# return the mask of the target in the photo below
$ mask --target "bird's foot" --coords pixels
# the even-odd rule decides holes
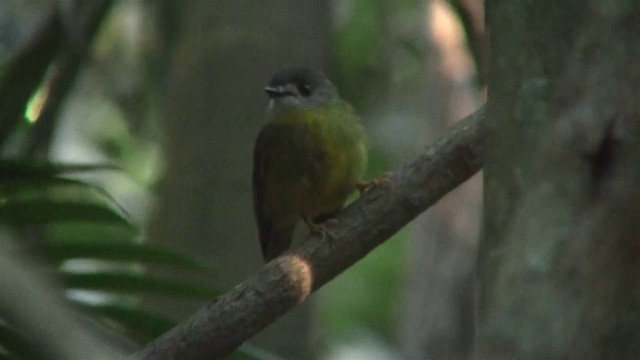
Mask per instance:
[[[388,185],[391,183],[391,173],[387,172],[380,176],[371,180],[358,182],[356,185],[356,189],[358,190],[361,195],[373,188],[381,186]]]
[[[330,218],[320,223],[315,223],[305,217],[303,218],[309,229],[312,234],[319,234],[322,236],[323,240],[326,239],[329,241],[330,245],[333,245],[333,241],[337,239],[337,236],[330,230],[329,230],[327,225],[334,225],[339,222],[334,218]]]

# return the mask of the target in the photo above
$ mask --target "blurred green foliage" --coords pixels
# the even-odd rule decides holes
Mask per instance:
[[[78,175],[112,172],[119,172],[116,166],[100,164],[65,164],[27,158],[9,158],[4,155],[0,160],[0,224],[4,231],[10,231],[23,240],[19,245],[32,254],[35,261],[54,270],[54,280],[67,290],[63,292],[78,310],[101,321],[105,327],[119,333],[129,334],[133,340],[143,343],[158,336],[174,325],[172,320],[146,310],[139,301],[141,295],[177,296],[212,300],[217,294],[216,290],[179,281],[166,277],[150,276],[145,269],[150,265],[204,274],[211,268],[177,252],[142,242],[138,227],[109,193],[100,187],[79,179]],[[0,138],[0,150],[6,155],[8,149],[15,147],[35,125],[23,121],[30,100],[49,80],[44,75],[53,62],[66,59],[63,52],[72,50],[62,46],[59,13],[53,10],[44,20],[44,25],[33,33],[26,43],[0,64],[0,120],[2,124]],[[0,318],[0,358],[29,359],[37,356],[29,351],[30,345],[19,333],[19,324],[12,324]],[[52,85],[69,89],[70,83]],[[65,78],[59,81],[71,82],[74,78]],[[111,2],[101,1],[107,7]],[[80,67],[79,61],[71,65]],[[97,17],[95,25],[102,20]]]
[[[43,263],[57,271],[57,281],[65,286],[66,293],[79,309],[103,321],[106,326],[141,343],[158,336],[174,325],[173,321],[148,311],[140,304],[139,296],[143,294],[211,299],[216,295],[215,289],[204,288],[166,278],[151,277],[144,269],[151,265],[176,270],[200,273],[212,271],[211,267],[171,250],[146,244],[141,239],[140,231],[127,212],[102,188],[77,179],[76,174],[117,171],[111,165],[93,164],[79,166],[21,159],[17,160],[0,160],[0,222],[18,230],[37,229],[37,241],[25,242],[25,246]],[[329,340],[345,340],[359,330],[372,333],[390,343],[394,341],[402,276],[406,232],[401,232],[329,284],[320,292],[319,321]],[[389,10],[395,3],[391,1],[352,0],[338,3],[337,27],[333,40],[334,78],[343,96],[351,102],[366,120],[368,111],[379,101],[390,80],[387,70]],[[52,64],[57,42],[48,41],[47,47],[39,50],[48,55],[31,62],[34,67],[27,71],[14,56],[0,66],[0,122],[8,115],[2,112],[2,104],[11,104],[11,126],[0,126],[0,146],[30,125],[23,121],[26,103],[43,85],[46,69]],[[150,187],[158,172],[157,161],[157,145],[148,139],[132,139],[125,122],[118,119],[120,126],[100,122],[95,131],[102,136],[93,139],[111,159],[115,159],[139,185]],[[7,354],[2,347],[20,358],[29,358],[14,327],[0,319],[0,359]],[[372,148],[369,176],[378,175],[392,167],[382,149]],[[278,359],[274,356],[247,344],[229,359]],[[117,48],[118,38],[109,31],[101,41],[110,42],[102,51]],[[120,106],[141,106],[147,99],[134,97],[137,102]],[[160,9],[179,8],[175,2],[163,1],[169,5]],[[119,85],[111,76],[105,76],[112,87]],[[59,36],[59,23],[51,22],[57,32],[49,34]],[[16,87],[21,91],[19,102],[14,101]]]
[[[158,278],[147,275],[143,269],[150,264],[201,272],[208,268],[185,256],[170,250],[140,243],[137,229],[129,220],[126,214],[106,192],[94,186],[68,177],[71,172],[104,170],[105,166],[95,165],[85,166],[0,160],[0,223],[19,233],[26,230],[39,230],[39,236],[24,247],[29,248],[36,258],[55,269],[56,280],[69,290],[76,290],[75,295],[89,291],[98,296],[89,301],[81,296],[70,296],[70,300],[80,308],[103,320],[106,326],[133,334],[133,338],[143,342],[153,338],[173,325],[172,321],[144,310],[136,300],[128,295],[152,294],[212,299],[218,293],[214,290],[180,282],[166,278]],[[7,350],[18,349],[18,335],[11,332],[11,325],[3,322],[2,346]]]
[[[385,341],[389,344],[393,343],[396,335],[399,307],[403,302],[400,297],[401,291],[405,245],[407,235],[406,231],[402,231],[381,245],[368,256],[353,266],[349,270],[326,285],[319,294],[322,302],[319,319],[330,341],[357,341],[359,337],[371,338]]]
[[[212,299],[218,294],[216,290],[166,278],[160,278],[146,274],[144,266],[153,265],[202,273],[211,269],[191,258],[168,249],[141,243],[137,229],[129,220],[126,214],[107,193],[92,185],[68,178],[69,174],[81,171],[110,170],[111,166],[93,165],[70,165],[13,160],[0,162],[0,224],[19,230],[34,229],[43,230],[38,239],[27,246],[35,257],[55,270],[55,280],[64,286],[68,297],[77,309],[101,321],[104,326],[120,334],[127,334],[132,339],[142,344],[162,334],[175,325],[174,321],[146,310],[138,300],[138,295],[157,295]],[[0,318],[0,357],[11,359],[28,359],[37,358],[30,352],[28,341],[21,336],[15,327]],[[231,358],[246,359],[278,359],[273,355],[253,347],[242,347]]]
[[[371,1],[355,0],[336,5],[338,14],[337,27],[333,43],[334,75],[335,81],[343,96],[351,102],[358,108],[363,109],[370,108],[375,99],[371,97],[371,91],[382,81],[381,77],[384,58],[384,29],[386,1]]]

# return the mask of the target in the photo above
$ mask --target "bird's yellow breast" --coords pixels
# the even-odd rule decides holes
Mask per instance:
[[[297,138],[290,142],[291,148],[270,165],[272,174],[269,183],[278,184],[267,201],[274,204],[271,211],[279,213],[291,212],[299,216],[313,217],[338,210],[364,174],[367,160],[367,149],[364,131],[360,122],[349,105],[343,102],[336,103],[314,108],[297,110],[281,115],[277,120],[273,120],[276,124],[291,129],[290,133]]]

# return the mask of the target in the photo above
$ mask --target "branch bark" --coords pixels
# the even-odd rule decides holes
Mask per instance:
[[[329,227],[335,238],[312,236],[304,243],[269,263],[261,270],[220,298],[202,308],[189,318],[135,354],[134,359],[209,359],[218,358],[229,353],[251,336],[303,301],[313,292],[359,260],[450,191],[465,181],[482,167],[482,126],[485,116],[483,107],[454,126],[449,135],[427,149],[420,157],[390,175],[389,182],[367,192],[358,200],[346,207],[337,217],[337,223]]]

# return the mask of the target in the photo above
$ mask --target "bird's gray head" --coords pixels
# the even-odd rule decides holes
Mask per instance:
[[[313,69],[299,66],[289,66],[281,69],[274,73],[271,79],[264,90],[270,98],[269,107],[269,111],[273,111],[277,112],[302,108],[307,108],[319,106],[326,104],[338,98],[338,94],[335,87],[321,71]]]

